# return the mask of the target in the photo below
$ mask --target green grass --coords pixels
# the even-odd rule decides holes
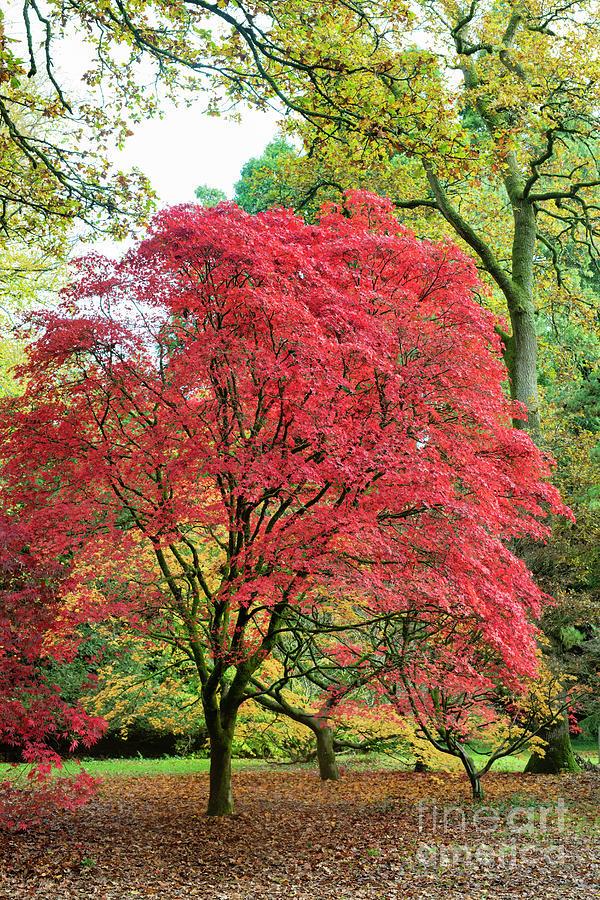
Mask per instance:
[[[83,767],[90,775],[103,778],[126,777],[142,777],[166,775],[191,775],[209,772],[209,759],[169,757],[157,759],[106,759],[100,760],[90,759],[82,760]],[[17,777],[28,767],[22,766],[12,766],[0,762],[0,780],[4,777]],[[250,759],[233,760],[233,770],[267,765],[265,761]],[[68,761],[64,765],[63,770],[64,774],[69,775],[76,773],[79,769],[77,763]]]
[[[580,737],[573,740],[572,743],[575,753],[581,753],[585,754],[589,753],[598,755],[598,745],[597,741],[591,738],[584,737]]]
[[[85,770],[95,777],[107,778],[122,777],[143,777],[167,775],[189,775],[209,773],[209,760],[200,758],[167,757],[158,759],[88,759],[82,761]],[[407,769],[406,760],[392,754],[373,753],[365,754],[340,755],[339,760],[344,767],[360,771],[388,769],[393,770]],[[522,772],[529,757],[529,752],[519,754],[500,759],[494,765],[492,771],[499,772]],[[572,742],[576,753],[587,758],[595,764],[598,760],[597,744],[593,740],[579,739]],[[234,759],[233,764],[234,770],[270,766],[269,760],[243,759]],[[22,776],[28,767],[20,766],[15,767],[0,762],[0,778]],[[66,775],[77,773],[78,769],[77,763],[66,762],[63,770]],[[314,768],[315,761],[302,765],[302,768]],[[485,759],[483,755],[479,757],[483,763]]]
[[[202,773],[208,773],[210,764],[209,759],[195,758],[184,758],[174,757],[159,759],[127,759],[85,760],[83,764],[86,770],[92,775],[102,777],[168,775],[190,775]],[[244,759],[237,759],[232,761],[234,770],[265,765],[264,760]]]
[[[381,769],[394,770],[411,768],[403,757],[397,756],[392,753],[351,754],[339,756],[340,763],[348,768],[360,771]],[[501,758],[494,763],[492,771],[498,773],[523,772],[531,752],[527,750],[521,753]],[[598,763],[598,753],[597,744],[592,740],[580,738],[572,741],[575,753],[594,763]],[[448,756],[448,768],[457,771],[462,771],[461,764],[452,757]],[[480,765],[484,764],[487,758],[484,754],[474,753],[474,758]]]
[[[339,760],[342,765],[348,768],[359,771],[378,770],[412,770],[412,765],[401,758],[388,753],[373,753],[371,754],[353,754],[340,756]],[[522,772],[529,757],[529,753],[521,754],[502,758],[494,764],[492,771],[499,772]],[[461,763],[451,756],[447,756],[448,769],[462,771]],[[483,764],[487,758],[481,754],[473,754],[476,760]]]

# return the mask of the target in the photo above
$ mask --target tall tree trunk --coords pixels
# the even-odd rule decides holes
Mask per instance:
[[[508,177],[505,183],[513,207],[514,227],[511,261],[511,286],[505,293],[513,333],[507,343],[505,358],[510,377],[512,397],[525,405],[527,410],[527,421],[515,420],[516,427],[525,427],[537,443],[540,437],[540,417],[537,378],[537,353],[536,313],[534,301],[534,261],[537,229],[534,208],[522,195],[522,187],[518,178]]]
[[[207,811],[208,816],[223,816],[232,814],[234,810],[231,779],[232,745],[232,735],[225,738],[221,737],[217,739],[210,738],[210,758],[209,797]]]
[[[567,714],[565,713],[557,722],[540,732],[539,736],[547,742],[544,755],[540,755],[534,751],[531,755],[525,768],[525,772],[537,774],[557,774],[561,772],[576,772],[580,770],[575,758],[570,739]]]
[[[507,346],[506,362],[511,379],[511,391],[513,398],[525,404],[528,412],[527,422],[514,422],[517,426],[526,428],[537,444],[541,439],[541,431],[537,377],[537,353],[536,313],[534,301],[534,260],[537,236],[536,216],[534,207],[524,196],[520,178],[510,176],[505,183],[513,207],[514,229],[512,253],[512,280],[515,290],[506,295],[512,327],[512,335]],[[577,766],[571,744],[567,720],[548,729],[543,737],[547,742],[546,756],[542,757],[532,754],[525,770],[530,772],[575,771]]]
[[[510,379],[511,398],[524,404],[527,410],[527,421],[515,419],[514,425],[527,430],[537,442],[540,436],[540,418],[537,379],[537,339],[534,306],[525,295],[513,304],[510,313],[512,328],[512,334],[506,345],[505,359]]]
[[[328,724],[323,725],[317,724],[317,727],[312,729],[316,738],[318,766],[321,780],[339,780],[340,775],[335,753],[334,748],[334,733],[332,728]]]
[[[535,208],[524,194],[524,183],[517,160],[510,153],[507,158],[507,174],[503,182],[512,206],[514,227],[510,272],[496,256],[491,245],[469,224],[449,198],[444,187],[435,173],[430,162],[424,160],[423,165],[436,207],[456,232],[477,254],[484,268],[494,280],[505,297],[512,327],[512,334],[504,336],[505,360],[510,376],[512,397],[525,404],[528,412],[527,419],[515,421],[516,427],[526,427],[535,439],[539,439],[540,421],[537,381],[537,353],[536,314],[534,302],[534,263],[537,233]],[[469,80],[469,73],[465,71],[465,78]]]
[[[232,814],[234,810],[231,776],[232,748],[237,712],[237,706],[225,710],[214,693],[203,699],[206,726],[208,731],[210,747],[209,795],[207,811],[208,816],[223,816]]]

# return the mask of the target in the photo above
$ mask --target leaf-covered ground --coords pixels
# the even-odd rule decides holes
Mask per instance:
[[[207,775],[113,778],[105,783],[97,800],[77,813],[56,815],[47,825],[23,834],[0,835],[0,897],[15,900],[23,898],[103,898],[115,900],[143,897],[249,900],[272,898],[327,900],[418,898],[542,898],[546,900],[600,896],[600,777],[596,772],[560,778],[514,774],[488,776],[486,810],[471,805],[463,776],[390,772],[351,772],[339,784],[321,784],[313,772],[263,769],[239,771],[234,779],[238,813],[227,821],[204,817]],[[567,805],[563,816],[561,798]]]

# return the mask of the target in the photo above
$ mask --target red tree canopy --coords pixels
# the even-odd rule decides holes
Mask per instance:
[[[0,517],[0,745],[19,752],[23,761],[33,763],[26,790],[9,782],[0,785],[0,826],[23,827],[46,808],[59,806],[72,808],[88,796],[94,782],[83,774],[55,782],[50,781],[50,770],[61,763],[59,752],[61,746],[91,746],[101,735],[105,724],[101,719],[88,715],[80,705],[66,703],[53,683],[51,665],[72,660],[79,644],[74,626],[79,620],[78,616],[72,617],[61,596],[60,586],[65,574],[65,566],[55,561],[50,563],[42,561],[31,546],[29,533],[4,517]]]
[[[55,763],[59,756],[49,745],[68,742],[74,747],[80,742],[89,745],[101,735],[101,721],[85,714],[82,708],[70,706],[63,702],[56,688],[48,677],[48,668],[51,663],[70,661],[74,657],[79,642],[60,594],[60,584],[64,569],[57,563],[43,563],[29,545],[26,532],[4,517],[0,521],[0,743],[20,749],[25,760],[39,761],[41,757]]]
[[[94,255],[83,260],[59,311],[41,316],[43,329],[21,371],[26,387],[22,397],[5,401],[0,427],[3,439],[5,502],[34,533],[47,560],[74,553],[70,589],[78,593],[82,619],[105,601],[185,650],[196,663],[205,693],[222,679],[240,701],[249,679],[272,649],[288,610],[307,616],[324,601],[372,616],[417,614],[431,618],[441,613],[473,619],[512,674],[532,671],[534,635],[528,619],[543,599],[524,566],[507,547],[512,537],[545,535],[544,515],[562,509],[556,491],[547,484],[548,464],[526,434],[510,428],[511,405],[501,390],[505,375],[492,315],[474,301],[477,276],[473,264],[452,244],[420,241],[398,225],[386,200],[353,192],[342,209],[328,207],[314,227],[282,209],[252,216],[229,204],[207,210],[190,204],[159,213],[147,239],[118,263]]]

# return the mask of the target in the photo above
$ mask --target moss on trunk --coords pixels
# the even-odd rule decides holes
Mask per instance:
[[[575,758],[570,739],[567,716],[564,716],[556,723],[540,732],[540,737],[547,742],[544,755],[540,755],[535,752],[532,753],[525,768],[525,773],[544,774],[557,774],[561,772],[576,772],[580,770]]]

